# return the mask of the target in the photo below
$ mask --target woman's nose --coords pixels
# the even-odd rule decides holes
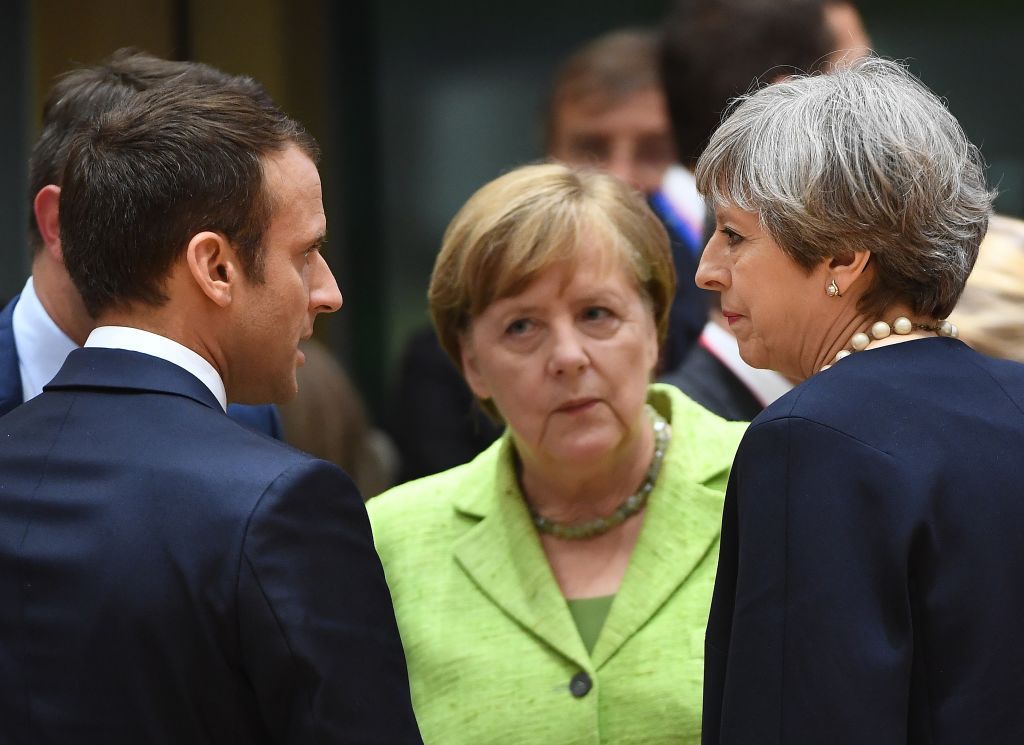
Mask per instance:
[[[573,375],[581,372],[589,365],[589,357],[579,331],[573,327],[559,328],[553,328],[549,360],[549,371],[556,376]]]
[[[703,289],[720,292],[729,286],[729,274],[721,259],[721,253],[714,236],[707,244],[702,254],[695,277],[696,285]]]

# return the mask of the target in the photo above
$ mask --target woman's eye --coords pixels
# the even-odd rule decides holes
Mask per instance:
[[[519,336],[529,331],[532,326],[531,322],[527,319],[517,319],[508,325],[505,331],[506,335],[513,336]]]
[[[728,245],[733,247],[743,240],[742,236],[730,228],[726,227],[720,229],[721,233],[726,236]]]
[[[582,314],[583,319],[589,321],[600,321],[611,317],[611,311],[606,308],[598,306],[593,306],[585,309]]]

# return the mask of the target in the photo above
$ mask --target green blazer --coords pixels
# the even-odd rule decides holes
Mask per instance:
[[[652,384],[647,400],[672,424],[673,434],[633,555],[592,655],[587,653],[547,561],[516,482],[511,438],[506,434],[470,463],[398,487],[368,502],[376,544],[385,569],[407,657],[415,711],[426,744],[451,745],[645,743],[698,743],[700,732],[704,635],[717,559],[724,489],[735,450],[746,424],[726,422],[697,405],[672,386]]]

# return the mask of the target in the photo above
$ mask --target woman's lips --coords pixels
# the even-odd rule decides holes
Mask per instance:
[[[728,311],[723,311],[723,315],[730,326],[743,317],[742,315]]]
[[[584,399],[577,399],[564,403],[555,410],[559,413],[574,414],[584,413],[595,406],[600,400],[596,398],[588,398]]]

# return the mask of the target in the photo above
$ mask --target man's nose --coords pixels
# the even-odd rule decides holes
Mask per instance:
[[[332,313],[340,309],[343,303],[343,298],[336,280],[322,255],[317,254],[317,264],[315,272],[313,285],[310,292],[310,304],[314,313]]]
[[[628,149],[620,146],[614,149],[606,163],[605,169],[611,174],[620,180],[628,184],[635,189],[641,190],[642,186],[640,182],[639,169],[636,160]]]

